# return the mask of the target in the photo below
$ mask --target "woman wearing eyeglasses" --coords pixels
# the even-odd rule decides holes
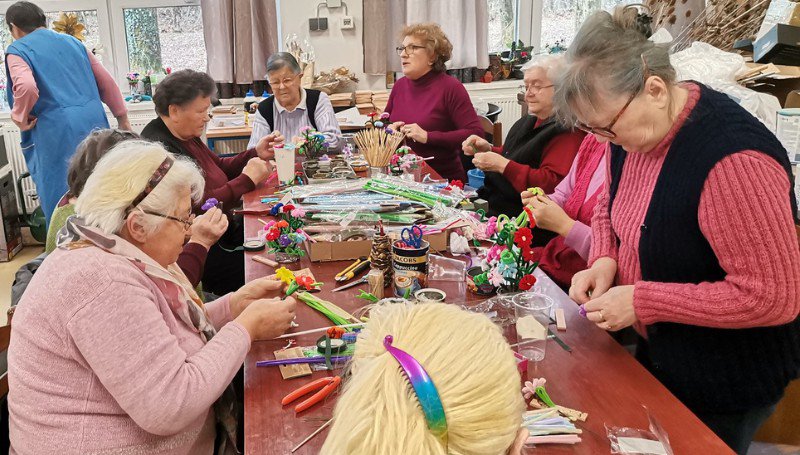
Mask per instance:
[[[406,27],[402,32],[403,40],[397,51],[400,57],[404,77],[397,80],[390,94],[385,112],[390,114],[391,127],[404,133],[408,144],[415,153],[423,157],[434,157],[427,163],[445,179],[466,181],[466,174],[461,161],[461,143],[471,135],[483,135],[482,127],[466,90],[461,82],[445,73],[445,63],[451,58],[452,44],[437,24],[414,24]]]
[[[539,187],[550,194],[569,171],[585,133],[568,129],[558,124],[553,113],[554,78],[562,62],[562,57],[555,55],[542,55],[529,62],[524,69],[525,98],[529,114],[516,122],[509,131],[503,147],[494,147],[479,135],[472,135],[462,143],[463,154],[473,157],[472,161],[477,168],[485,172],[484,186],[478,192],[479,196],[489,203],[489,214],[515,216],[522,212],[521,193],[532,187]]]
[[[287,52],[277,52],[267,59],[267,78],[274,95],[259,103],[257,112],[253,115],[253,129],[248,148],[255,148],[259,140],[275,131],[281,131],[287,138],[301,137],[301,128],[311,127],[324,135],[330,147],[337,147],[338,137],[341,133],[331,102],[327,94],[318,90],[306,89],[301,86],[302,70],[294,56]]]
[[[77,217],[69,218],[57,249],[42,263],[23,296],[14,317],[14,332],[8,352],[9,378],[9,425],[12,454],[91,453],[230,454],[235,451],[236,432],[235,397],[230,384],[255,339],[271,339],[288,329],[294,316],[295,301],[291,297],[281,301],[282,283],[273,277],[259,279],[222,298],[203,304],[176,263],[191,219],[192,207],[202,198],[204,181],[199,169],[188,159],[175,157],[158,144],[132,140],[118,145],[98,162],[76,204]]]
[[[215,82],[207,74],[190,70],[181,70],[170,74],[159,85],[153,100],[158,117],[145,126],[141,134],[144,138],[162,143],[170,152],[191,158],[202,169],[205,180],[205,190],[203,200],[214,198],[221,202],[226,213],[240,205],[242,196],[267,180],[271,172],[269,162],[274,156],[273,145],[283,141],[283,136],[277,131],[262,137],[255,147],[231,157],[219,157],[200,139],[210,118],[208,114],[212,97],[216,90]],[[212,246],[209,252],[202,279],[203,289],[219,296],[234,291],[244,284],[244,252],[234,249],[244,243],[243,225],[240,218],[231,217],[228,229],[219,241]],[[194,207],[195,213],[200,213],[201,202]]]
[[[589,269],[574,275],[570,294],[601,329],[615,331],[633,325],[640,335],[636,357],[736,452],[744,455],[756,430],[771,413],[789,381],[797,377],[800,366],[800,253],[795,225],[797,215],[791,170],[785,149],[764,125],[725,95],[693,81],[678,83],[666,49],[648,40],[641,30],[649,29],[649,21],[634,8],[617,9],[613,15],[597,12],[584,23],[567,52],[567,70],[557,83],[555,99],[558,111],[570,111],[574,123],[601,141],[610,141],[608,185],[601,195],[592,223],[593,233]]]

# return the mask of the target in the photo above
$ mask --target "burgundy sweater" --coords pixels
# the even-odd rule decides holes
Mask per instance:
[[[194,158],[202,170],[205,180],[205,187],[203,199],[214,198],[223,203],[223,207],[226,211],[238,205],[243,195],[255,189],[255,183],[246,175],[242,174],[242,170],[250,159],[257,156],[254,148],[231,157],[222,158],[214,153],[198,138],[194,138],[181,143],[185,152]]]
[[[424,144],[408,139],[407,144],[417,154],[424,157],[435,156],[427,163],[444,178],[466,181],[466,174],[461,161],[461,143],[473,134],[483,137],[484,132],[466,89],[458,80],[446,74],[431,71],[415,81],[404,76],[396,82],[391,92],[385,111],[389,113],[391,122],[403,121],[407,124],[417,124],[428,133],[428,142]]]

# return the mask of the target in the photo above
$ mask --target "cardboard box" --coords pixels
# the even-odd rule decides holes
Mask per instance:
[[[324,262],[348,260],[355,260],[362,256],[369,256],[372,244],[371,240],[356,240],[352,241],[339,241],[335,242],[327,241],[319,241],[315,243],[307,243],[309,258],[312,262]],[[422,236],[423,238],[430,243],[430,253],[442,253],[447,251],[449,236],[448,232],[443,232],[435,234]]]
[[[784,24],[776,24],[763,36],[755,41],[753,45],[753,58],[755,62],[762,63],[773,63],[777,64],[794,65],[800,64],[800,46],[797,45],[800,41],[800,27]]]

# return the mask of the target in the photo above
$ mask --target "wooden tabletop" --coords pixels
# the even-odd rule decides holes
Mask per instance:
[[[571,354],[554,342],[549,342],[544,361],[532,365],[525,376],[546,377],[548,394],[558,404],[589,413],[587,421],[576,423],[583,431],[582,442],[574,446],[553,445],[537,447],[536,454],[588,454],[609,453],[610,446],[604,425],[648,429],[648,420],[643,405],[650,410],[667,432],[675,454],[729,454],[734,453],[626,351],[606,333],[579,315],[577,305],[543,273],[536,271],[540,290],[553,298],[558,306],[565,309],[568,330],[557,335],[573,349]],[[291,406],[284,408],[279,404],[282,397],[299,386],[331,373],[314,371],[314,375],[283,381],[277,367],[257,368],[254,363],[259,360],[274,359],[273,351],[280,350],[286,343],[281,340],[254,342],[245,362],[245,454],[289,454],[291,449],[331,417],[335,398],[296,415]],[[365,285],[333,294],[333,276],[350,262],[312,263],[304,258],[286,268],[295,269],[310,267],[317,280],[326,283],[318,297],[333,302],[351,312],[364,305],[364,301],[354,298]],[[429,286],[442,289],[447,293],[449,302],[473,302],[485,299],[467,292],[465,283],[430,281]],[[298,331],[329,326],[331,321],[301,303],[297,310]],[[247,252],[245,257],[246,281],[271,274],[273,269],[249,259],[255,254]],[[272,193],[273,189],[259,188],[244,197],[245,209],[263,209],[259,197]],[[327,433],[327,428],[295,453],[300,454],[318,454]],[[252,216],[245,216],[245,237],[254,237],[262,225]],[[295,337],[301,346],[313,345],[320,334]],[[513,344],[513,330],[506,330],[507,336]]]
[[[209,139],[236,138],[241,137],[250,137],[252,133],[252,126],[243,126],[245,127],[231,128],[218,128],[206,130],[206,138]],[[357,131],[363,129],[365,125],[345,124],[340,123],[339,126],[341,131]]]

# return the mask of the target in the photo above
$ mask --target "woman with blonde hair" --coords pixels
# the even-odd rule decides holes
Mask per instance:
[[[441,176],[450,180],[455,179],[466,181],[466,174],[461,161],[461,143],[472,134],[483,136],[483,129],[467,92],[462,83],[446,73],[446,62],[450,60],[453,47],[446,35],[436,23],[408,25],[401,33],[403,41],[396,49],[400,58],[404,77],[398,80],[392,89],[385,111],[390,114],[391,127],[405,133],[409,146],[420,156],[433,158],[428,162]]]
[[[556,85],[555,104],[577,127],[610,144],[608,179],[594,212],[589,269],[574,275],[569,295],[584,307],[588,318],[602,329],[615,331],[632,325],[638,332],[637,358],[677,397],[737,453],[746,454],[751,439],[800,370],[800,254],[795,227],[797,212],[792,173],[786,150],[771,131],[729,97],[694,81],[678,82],[666,48],[646,39],[650,19],[632,7],[618,7],[613,14],[597,11],[584,22],[566,54],[567,67]]]
[[[58,239],[58,248],[46,258],[29,285],[14,315],[14,333],[8,350],[10,453],[105,453],[222,454],[235,453],[236,430],[235,397],[230,384],[255,339],[270,339],[285,332],[294,316],[294,300],[279,300],[282,284],[272,277],[257,280],[215,301],[203,304],[176,263],[192,220],[192,202],[197,203],[203,192],[203,178],[196,166],[187,159],[175,157],[158,144],[133,140],[119,143],[98,162],[76,203],[76,216],[69,218]]]
[[[332,455],[359,453],[388,455],[413,454],[518,454],[528,433],[520,429],[525,405],[520,392],[520,378],[513,353],[498,328],[485,316],[464,311],[455,305],[437,304],[393,304],[377,306],[371,311],[370,320],[358,338],[356,351],[349,367],[352,374],[334,410],[333,425],[320,453]]]

